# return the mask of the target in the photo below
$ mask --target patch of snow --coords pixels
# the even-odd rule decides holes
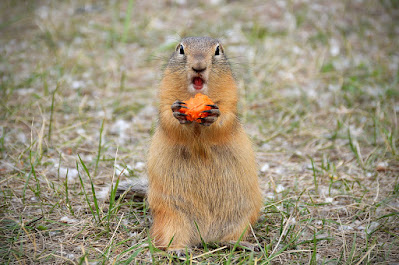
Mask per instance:
[[[59,177],[64,178],[68,177],[68,182],[69,182],[73,183],[78,176],[78,172],[77,169],[73,168],[69,168],[61,167],[59,169]]]
[[[282,184],[278,184],[276,188],[276,192],[279,193],[285,190],[285,188]]]
[[[269,164],[265,163],[261,168],[260,171],[264,173],[264,172],[268,171],[270,167]]]
[[[263,145],[262,143],[261,149],[271,149],[271,148],[270,144],[266,143],[264,143]]]
[[[336,84],[329,84],[328,87],[329,90],[333,92],[336,92],[340,90],[341,86],[342,85]]]
[[[340,51],[339,41],[338,41],[335,39],[331,39],[330,42],[330,50],[329,50],[331,55],[334,56],[335,56],[339,55]]]
[[[71,87],[76,90],[77,89],[84,87],[85,83],[83,81],[75,80],[76,81],[72,81]]]
[[[285,80],[289,80],[291,81],[295,79],[294,75],[293,74],[293,73],[285,71],[278,71],[278,75],[281,79]]]
[[[294,155],[301,157],[303,156],[303,153],[301,151],[297,150],[294,152]]]
[[[110,130],[112,131],[110,132],[121,135],[130,127],[130,123],[122,119],[119,119],[115,122],[114,122]]]
[[[356,228],[356,229],[360,230],[364,230],[367,228],[365,226],[361,225]]]
[[[175,2],[179,5],[185,5],[187,2],[187,0],[175,0]]]
[[[62,233],[59,231],[49,231],[49,236],[51,237],[52,236],[56,236]]]
[[[364,132],[362,128],[353,126],[354,125],[350,125],[349,128],[349,130],[352,136],[356,136],[356,137],[360,136],[364,134]],[[357,139],[351,139],[354,141]]]
[[[302,55],[303,54],[303,50],[299,47],[295,45],[292,49],[293,53],[297,55]]]
[[[136,232],[129,232],[129,237],[135,237],[133,238],[137,237],[138,233]],[[130,224],[129,222],[128,224]]]
[[[110,187],[111,186],[106,186],[108,187],[103,187],[101,190],[97,191],[96,192],[96,197],[100,200],[105,200],[109,197]]]
[[[209,0],[210,4],[213,5],[218,5],[222,4],[222,0]]]
[[[21,132],[17,134],[17,140],[22,143],[26,143],[27,141],[26,135],[23,133]]]
[[[347,230],[345,231],[352,230],[353,230],[353,227],[349,225],[341,225],[339,229],[342,231],[344,231]]]
[[[81,158],[85,163],[93,161],[93,156],[91,155],[80,155]]]
[[[49,17],[49,7],[45,6],[41,6],[40,8],[37,8],[35,12],[38,17],[44,20],[47,20]]]
[[[326,203],[332,203],[334,199],[330,197],[326,197],[325,200]]]
[[[66,217],[68,216],[63,216],[60,220],[61,222],[71,224],[77,223],[78,221],[77,219]]]
[[[127,165],[126,168],[120,165],[116,164],[115,165],[115,175],[118,176],[122,173],[123,175],[128,176],[129,174],[129,170],[132,170],[131,166]]]
[[[30,94],[31,94],[36,90],[33,88],[19,88],[21,89],[17,89],[16,92],[17,94],[22,96]]]
[[[319,239],[328,238],[329,235],[326,233],[321,233],[323,234],[316,235],[316,239]]]
[[[377,228],[378,228],[380,224],[377,222],[371,222],[369,226],[368,226],[366,231],[368,235],[369,234],[370,234],[377,230]]]
[[[377,165],[377,168],[381,167],[379,168],[384,168],[388,167],[388,162],[384,161],[383,162],[379,162]]]
[[[146,165],[145,164],[144,162],[137,162],[134,167],[135,169],[139,171],[143,171],[144,170]]]
[[[376,170],[379,171],[384,171],[388,170],[388,162],[384,161],[383,162],[379,162],[376,167]]]
[[[270,193],[268,193],[264,196],[269,199],[274,200],[275,198],[274,193],[268,192]]]

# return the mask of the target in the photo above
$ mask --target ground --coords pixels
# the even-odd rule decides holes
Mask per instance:
[[[5,0],[0,2],[0,177],[0,264],[106,264],[153,263],[254,264],[399,264],[399,182],[398,118],[399,106],[399,2],[395,0],[319,1],[296,0],[288,1],[235,1],[211,0],[198,2],[186,1],[17,1]],[[115,201],[104,189],[112,183],[136,177],[145,177],[146,152],[157,120],[157,90],[163,67],[180,37],[205,35],[220,38],[234,70],[240,91],[239,113],[256,151],[264,205],[259,221],[252,229],[248,240],[262,248],[258,253],[240,248],[212,245],[193,249],[180,257],[154,248],[148,236],[151,218],[145,203],[123,199]]]

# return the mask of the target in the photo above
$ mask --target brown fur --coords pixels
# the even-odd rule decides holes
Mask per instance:
[[[201,243],[201,238],[206,242],[238,240],[248,226],[256,222],[262,202],[257,176],[255,157],[249,140],[236,116],[237,88],[230,67],[224,54],[220,60],[215,60],[213,56],[218,40],[202,37],[200,38],[187,38],[182,40],[185,50],[185,62],[180,62],[176,50],[166,68],[160,87],[160,102],[159,125],[153,137],[149,153],[148,165],[149,187],[148,199],[153,218],[151,234],[157,247],[166,248],[171,241],[169,249],[179,249]],[[196,123],[182,124],[172,115],[171,106],[176,100],[186,100],[194,96],[187,88],[190,82],[187,73],[195,63],[201,63],[207,66],[209,72],[207,94],[219,108],[221,113],[218,119],[208,127]]]

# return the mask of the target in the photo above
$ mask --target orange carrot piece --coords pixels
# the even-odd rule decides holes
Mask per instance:
[[[188,109],[182,108],[178,111],[181,113],[187,114],[187,120],[191,121],[195,121],[199,123],[201,122],[200,118],[208,117],[208,113],[204,113],[203,111],[212,109],[211,108],[211,107],[205,105],[212,105],[214,104],[210,98],[207,96],[199,93],[195,95],[195,97],[183,102],[185,102]]]

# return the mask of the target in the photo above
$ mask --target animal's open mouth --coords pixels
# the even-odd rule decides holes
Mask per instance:
[[[194,89],[198,90],[202,89],[204,84],[204,80],[200,77],[194,77],[192,81]]]

